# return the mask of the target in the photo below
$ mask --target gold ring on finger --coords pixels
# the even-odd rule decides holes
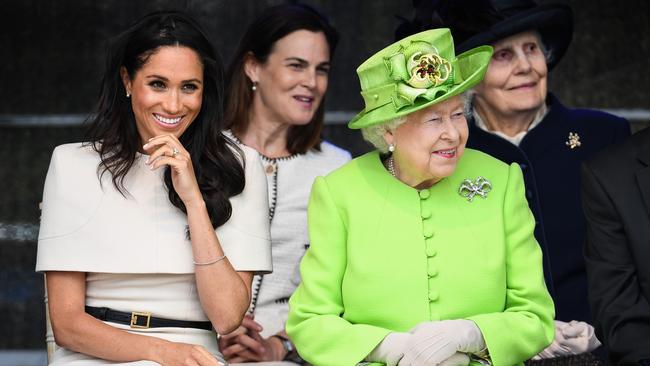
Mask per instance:
[[[179,150],[178,149],[174,147],[173,149],[172,147],[172,152],[171,157],[176,158],[176,157],[179,153]]]

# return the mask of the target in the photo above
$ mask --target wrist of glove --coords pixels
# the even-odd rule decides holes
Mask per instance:
[[[367,361],[384,363],[388,366],[394,366],[398,365],[403,356],[406,346],[410,341],[412,334],[408,333],[393,332],[388,334],[368,355],[365,359]]]
[[[534,357],[533,359],[544,359],[565,356],[574,355],[592,351],[602,345],[595,335],[593,326],[587,323],[573,320],[568,323],[556,320],[555,323],[555,336],[553,341],[549,346]]]
[[[457,352],[451,356],[447,359],[441,362],[438,366],[468,366],[470,362],[470,358],[467,354],[458,352]]]

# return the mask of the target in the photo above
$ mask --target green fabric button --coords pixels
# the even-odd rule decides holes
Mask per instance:
[[[431,290],[433,291],[430,291],[428,297],[430,301],[437,301],[439,298],[439,294],[435,291]]]
[[[421,216],[423,219],[427,219],[431,217],[432,214],[430,209],[428,208],[422,208],[421,212]]]
[[[429,277],[433,277],[437,276],[438,272],[438,270],[434,267],[430,265],[428,269],[428,275]]]
[[[423,230],[423,234],[425,238],[429,238],[433,237],[434,233],[434,230],[432,228],[428,227]]]
[[[419,190],[419,195],[422,200],[427,199],[430,195],[430,191],[428,189],[424,189],[420,191]]]

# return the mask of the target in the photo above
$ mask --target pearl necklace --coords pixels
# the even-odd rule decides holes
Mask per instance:
[[[394,160],[392,154],[387,160],[387,166],[388,170],[393,177],[397,177],[396,176],[394,165]]]

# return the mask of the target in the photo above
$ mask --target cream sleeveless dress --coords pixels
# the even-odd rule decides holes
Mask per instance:
[[[128,192],[125,197],[115,189],[107,173],[99,181],[97,171],[100,156],[91,148],[77,143],[58,146],[53,154],[45,184],[36,266],[36,271],[86,271],[86,305],[109,308],[128,312],[135,311],[150,312],[152,316],[179,320],[208,321],[200,303],[196,287],[190,242],[186,237],[187,216],[169,202],[162,176],[163,169],[152,171],[144,164],[147,155],[139,155],[124,181]],[[246,186],[242,193],[230,199],[232,206],[232,215],[228,222],[216,230],[221,246],[235,270],[267,273],[272,270],[268,216],[267,194],[263,171],[257,152],[244,146]],[[133,333],[162,338],[171,341],[201,345],[221,360],[215,332],[192,328],[164,328],[132,329],[127,325],[106,322],[112,326]],[[117,363],[99,359],[58,347],[51,360],[51,365],[99,365],[104,364],[157,365],[149,361]]]

